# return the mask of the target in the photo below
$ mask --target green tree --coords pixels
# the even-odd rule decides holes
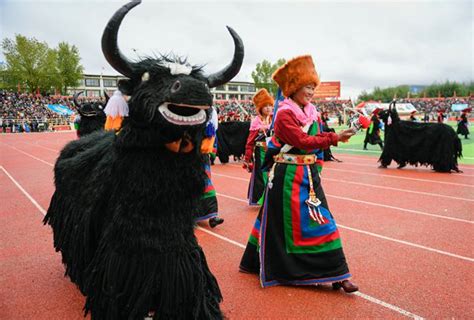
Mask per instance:
[[[30,38],[17,34],[14,40],[5,38],[2,43],[3,52],[5,56],[6,64],[6,72],[7,76],[5,78],[9,86],[16,86],[18,83],[26,87],[27,91],[34,92],[38,87],[44,92],[49,90],[54,78],[57,74],[56,63],[56,54],[53,49],[52,51],[45,42],[40,42],[34,38]]]
[[[271,78],[272,74],[281,66],[286,63],[286,59],[279,59],[274,63],[272,63],[267,60],[264,60],[256,65],[256,69],[251,73],[252,78],[257,88],[264,88],[268,90],[271,95],[275,95],[277,91],[278,86]]]
[[[76,87],[83,74],[83,68],[80,64],[80,58],[78,49],[75,45],[70,46],[67,42],[60,42],[56,50],[57,54],[57,63],[59,88],[60,88],[62,94],[67,94],[67,87]]]
[[[417,95],[413,94],[409,95],[411,97],[438,97],[438,95],[442,97],[453,97],[455,92],[457,97],[465,97],[474,94],[474,82],[467,83],[463,83],[446,81],[445,83],[435,83],[424,88],[424,90]],[[409,86],[403,85],[400,86],[384,88],[375,87],[372,92],[362,91],[358,98],[359,101],[366,101],[373,100],[385,102],[392,101],[393,97],[404,98],[408,96],[409,90]]]

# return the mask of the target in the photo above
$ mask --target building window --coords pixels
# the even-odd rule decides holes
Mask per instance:
[[[114,79],[105,79],[103,80],[104,86],[105,87],[116,87],[117,85],[117,81]]]
[[[99,90],[87,90],[86,92],[86,96],[89,97],[100,97],[100,93]],[[86,81],[87,83],[87,78]]]
[[[238,86],[236,85],[229,85],[228,88],[229,91],[238,91]]]
[[[249,85],[248,87],[248,91],[251,92],[255,92],[256,90],[254,85]]]
[[[85,85],[89,87],[98,87],[100,86],[99,81],[99,79],[87,79],[86,77],[85,81]]]
[[[225,86],[223,85],[219,86],[218,85],[215,89],[215,90],[224,91],[225,91]]]

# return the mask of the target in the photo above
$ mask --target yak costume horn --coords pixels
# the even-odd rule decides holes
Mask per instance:
[[[106,91],[105,90],[103,91],[106,102],[105,100],[106,105],[107,103],[108,102],[110,98]]]
[[[77,100],[77,99],[79,96],[80,95],[84,92],[82,91],[78,92],[73,95],[73,101],[75,105],[78,109],[80,108],[80,104]]]
[[[115,70],[130,78],[132,77],[133,69],[133,62],[129,61],[121,52],[118,46],[117,40],[118,30],[125,15],[134,7],[141,3],[141,0],[135,0],[122,6],[112,17],[109,21],[104,31],[102,38],[102,50],[106,59]],[[207,76],[210,89],[226,83],[238,74],[243,63],[244,51],[243,43],[240,37],[232,28],[227,26],[228,29],[234,41],[234,55],[231,63],[222,70]]]
[[[132,77],[133,65],[121,52],[118,46],[117,40],[118,30],[125,15],[134,7],[141,3],[141,0],[135,0],[126,4],[116,11],[107,24],[102,36],[102,49],[104,56],[111,66],[120,73],[130,78]]]
[[[227,26],[227,30],[228,29],[234,41],[234,46],[235,46],[233,59],[230,64],[220,71],[215,73],[208,76],[208,81],[210,89],[211,88],[224,84],[230,81],[239,72],[243,62],[244,52],[244,47],[241,39],[239,36],[231,27]]]

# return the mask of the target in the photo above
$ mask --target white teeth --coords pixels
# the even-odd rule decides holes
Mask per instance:
[[[206,112],[202,109],[200,109],[198,113],[194,115],[190,116],[182,116],[174,113],[170,110],[168,108],[168,103],[164,103],[158,107],[160,112],[167,121],[177,125],[195,125],[200,124],[205,122],[206,118]]]

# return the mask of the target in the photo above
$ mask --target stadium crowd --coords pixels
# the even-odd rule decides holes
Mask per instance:
[[[70,116],[62,115],[54,112],[47,107],[48,104],[59,104],[65,106],[71,110],[77,111],[71,97],[59,96],[41,96],[37,95],[4,91],[0,91],[0,127],[3,132],[34,132],[52,130],[54,126],[61,125],[69,125],[72,120]],[[474,106],[474,97],[454,98],[411,98],[399,99],[398,101],[404,103],[412,103],[419,113],[425,121],[436,121],[437,111],[446,111],[448,114],[452,104],[467,104],[472,107]],[[255,106],[251,100],[215,100],[214,105],[219,113],[219,122],[236,121],[250,121],[256,114]],[[313,102],[321,113],[326,113],[330,117],[338,118],[341,124],[344,107],[353,107],[352,100],[317,100]],[[97,98],[80,97],[79,99],[96,100]],[[456,114],[450,115],[456,117]]]
[[[57,104],[65,106],[71,110],[76,111],[72,98],[68,97],[40,96],[40,95],[20,93],[4,91],[0,91],[0,127],[3,132],[35,132],[53,130],[53,126],[64,125],[69,125],[71,121],[71,117],[66,115],[62,115],[52,111],[46,106],[49,104]]]

